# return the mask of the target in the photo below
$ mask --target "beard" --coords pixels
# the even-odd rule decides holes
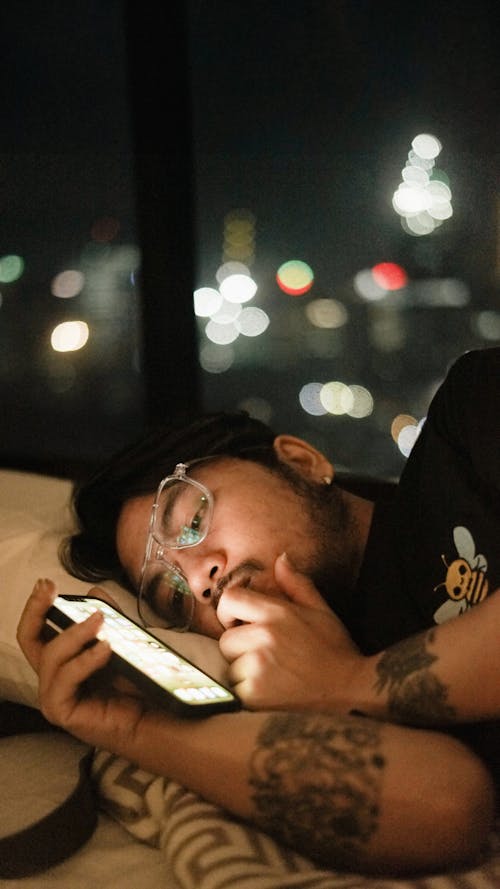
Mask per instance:
[[[286,464],[280,464],[279,471],[302,501],[304,510],[309,519],[313,549],[312,555],[301,564],[296,562],[297,569],[310,577],[316,587],[329,605],[336,604],[346,592],[354,587],[359,567],[358,554],[357,526],[353,520],[345,494],[336,484],[324,485],[308,480]]]

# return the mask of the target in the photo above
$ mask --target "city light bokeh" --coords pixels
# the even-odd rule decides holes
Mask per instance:
[[[432,397],[454,359],[464,351],[500,344],[498,175],[493,153],[496,107],[489,97],[488,31],[479,14],[471,12],[482,35],[481,55],[476,58],[465,37],[455,58],[439,52],[440,39],[416,5],[406,12],[417,30],[394,23],[397,35],[387,52],[385,25],[374,13],[371,30],[354,3],[342,9],[353,43],[345,44],[336,4],[294,5],[297,16],[281,4],[269,4],[265,28],[250,6],[243,15],[236,4],[226,7],[233,29],[217,9],[189,6],[192,179],[179,201],[161,188],[167,177],[183,178],[170,153],[181,133],[176,129],[155,171],[146,164],[151,201],[139,220],[137,200],[145,183],[138,178],[128,82],[127,56],[119,5],[92,3],[61,11],[56,28],[50,5],[33,12],[46,64],[42,69],[18,62],[34,51],[20,24],[11,33],[11,81],[21,95],[2,124],[8,145],[1,158],[0,355],[6,450],[14,452],[19,441],[34,451],[41,445],[30,428],[42,427],[44,447],[94,458],[140,432],[152,417],[152,386],[193,408],[184,392],[192,382],[203,409],[242,409],[325,450],[342,470],[386,477],[398,477],[419,436]],[[143,243],[144,219],[151,223],[151,243]],[[193,265],[180,256],[187,237]],[[188,354],[196,359],[187,369],[178,359]],[[152,339],[158,341],[154,358],[145,352]],[[350,58],[355,46],[368,50]]]

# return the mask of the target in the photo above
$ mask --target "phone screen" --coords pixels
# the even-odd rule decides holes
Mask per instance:
[[[231,709],[239,704],[235,695],[178,653],[101,599],[92,597],[73,597],[57,596],[47,616],[48,623],[58,629],[62,628],[56,611],[62,612],[72,622],[81,622],[97,610],[101,610],[105,621],[96,638],[108,640],[114,653],[134,670],[133,678],[147,677],[181,704],[204,710]]]

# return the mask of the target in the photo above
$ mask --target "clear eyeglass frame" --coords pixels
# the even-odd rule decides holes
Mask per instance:
[[[204,460],[203,458],[187,463],[178,463],[172,474],[162,479],[157,490],[151,513],[144,559],[141,571],[138,598],[138,612],[144,626],[167,628],[185,632],[190,628],[194,612],[195,598],[181,569],[166,557],[164,553],[194,547],[204,540],[209,530],[213,509],[213,496],[206,486],[187,475],[189,468]],[[174,505],[167,500],[169,489],[188,498],[193,496],[193,508],[198,499],[201,507],[201,519],[196,512],[189,521],[190,515],[185,516],[186,521],[174,525],[175,533],[168,535],[165,531],[165,512]],[[161,605],[154,607],[154,599]]]

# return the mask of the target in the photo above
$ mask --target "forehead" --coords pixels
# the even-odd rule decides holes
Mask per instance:
[[[279,497],[288,486],[282,477],[265,465],[252,460],[233,457],[220,457],[198,463],[189,468],[187,475],[206,486],[213,495],[216,504],[228,503],[240,497],[244,497],[248,506],[254,501],[268,497]]]
[[[226,479],[240,477],[243,481],[249,474],[252,475],[256,472],[259,473],[266,469],[262,465],[249,460],[228,456],[216,456],[188,462],[187,475],[204,483],[208,486],[222,485]]]

